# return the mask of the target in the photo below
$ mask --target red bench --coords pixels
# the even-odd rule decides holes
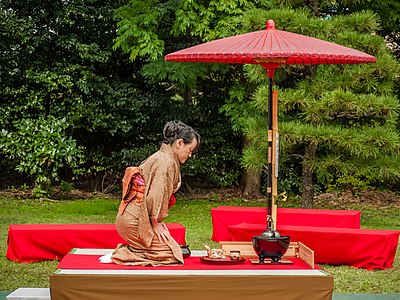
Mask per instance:
[[[115,224],[16,224],[9,226],[8,237],[8,246],[6,256],[9,260],[20,262],[35,262],[47,260],[61,260],[72,248],[96,248],[113,249],[120,243],[126,243],[119,235],[116,230]],[[176,223],[169,223],[167,226],[172,236],[179,244],[186,244],[185,236],[186,228],[180,224]]]
[[[349,228],[360,229],[360,211],[352,210],[339,210],[317,209],[285,208],[277,208],[277,224],[283,225],[302,226],[328,227],[345,228]],[[267,216],[267,211],[265,207],[248,207],[226,206],[220,206],[211,209],[213,229],[212,239],[215,241],[229,241],[229,234],[228,227],[242,223],[262,224],[266,224]]]

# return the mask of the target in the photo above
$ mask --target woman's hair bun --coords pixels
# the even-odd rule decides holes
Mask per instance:
[[[169,121],[164,127],[163,133],[164,137],[164,142],[171,144],[177,139],[183,125],[185,125],[185,124],[179,121]]]
[[[185,144],[190,143],[192,142],[193,138],[197,137],[196,138],[198,143],[198,147],[200,144],[200,135],[191,127],[180,121],[174,120],[176,121],[171,121],[167,123],[164,127],[163,132],[164,139],[163,143],[170,144],[174,143],[177,139],[183,139],[183,140]],[[196,149],[198,148],[197,146]]]

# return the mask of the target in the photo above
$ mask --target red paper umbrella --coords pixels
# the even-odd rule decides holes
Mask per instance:
[[[274,151],[272,147],[275,137],[273,137],[273,121],[272,80],[275,69],[284,64],[349,64],[372,63],[376,62],[376,58],[368,54],[346,47],[314,38],[309,37],[302,35],[275,29],[275,24],[273,20],[268,20],[266,30],[248,33],[212,41],[175,52],[165,56],[165,60],[177,62],[210,62],[234,64],[259,64],[266,68],[269,79],[268,114],[268,182],[267,189],[268,211],[268,231],[271,232],[273,222],[271,213],[273,184],[277,184],[272,181],[272,162],[278,158],[272,158]]]
[[[371,63],[376,62],[376,58],[368,54],[346,47],[325,41],[294,33],[275,29],[275,25],[273,20],[269,20],[265,30],[238,35],[209,42],[185,49],[166,55],[165,60],[179,62],[213,62],[233,64],[259,64],[263,66],[267,69],[275,69],[283,64],[348,64]]]

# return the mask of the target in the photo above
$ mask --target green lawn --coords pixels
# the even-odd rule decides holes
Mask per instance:
[[[68,200],[59,201],[37,200],[24,200],[0,196],[0,248],[2,254],[0,258],[0,291],[11,291],[21,287],[49,287],[49,276],[55,269],[58,263],[54,261],[26,264],[8,261],[5,256],[7,245],[7,233],[9,224],[29,223],[113,223],[118,206],[120,200],[114,199]],[[210,209],[219,205],[261,206],[265,204],[259,201],[247,202],[240,199],[225,201],[215,199],[219,197],[210,197],[210,199],[183,199],[178,197],[178,202],[171,210],[167,222],[178,222],[187,227],[186,238],[191,249],[203,249],[203,245],[217,246],[217,243],[211,241],[212,227]],[[400,294],[400,267],[399,250],[397,253],[394,268],[382,271],[370,271],[344,266],[323,266],[326,270],[334,275],[335,281],[334,292],[340,294],[354,294],[358,293],[369,294]],[[400,208],[396,206],[382,208],[371,204],[353,204],[346,207],[348,209],[356,209],[361,210],[361,220],[363,228],[392,229],[400,230]],[[287,201],[281,206],[297,206],[296,201]],[[326,208],[337,208],[333,206],[317,204]]]

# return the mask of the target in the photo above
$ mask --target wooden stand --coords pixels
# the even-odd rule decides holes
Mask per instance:
[[[284,256],[282,257],[283,259],[288,258],[295,257],[299,258],[307,264],[310,268],[314,269],[314,251],[309,248],[305,245],[300,242],[291,242]],[[255,252],[253,248],[252,242],[246,242],[224,241],[220,241],[220,248],[224,249],[226,253],[236,250],[240,251],[241,256],[250,259],[254,259],[259,257]]]

